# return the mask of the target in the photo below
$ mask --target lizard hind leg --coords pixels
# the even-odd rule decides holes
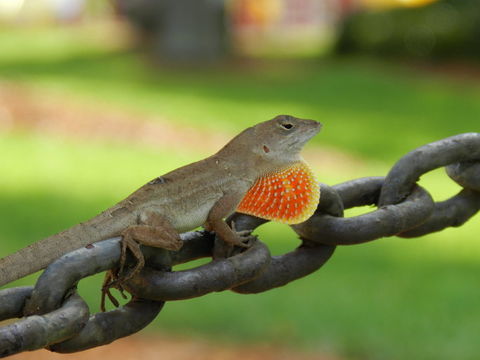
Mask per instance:
[[[182,247],[183,243],[178,232],[165,217],[155,212],[150,211],[142,214],[139,219],[140,224],[127,227],[122,233],[121,250],[121,255],[118,270],[112,270],[107,273],[102,290],[102,304],[106,296],[111,298],[110,288],[116,288],[123,291],[122,283],[137,275],[141,270],[145,263],[144,257],[139,244],[143,245],[162,248],[177,251]],[[127,250],[129,250],[135,259],[136,263],[132,270],[125,274],[125,267]],[[114,305],[117,304],[113,301]]]

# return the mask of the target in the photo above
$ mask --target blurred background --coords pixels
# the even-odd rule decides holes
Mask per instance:
[[[463,132],[480,131],[480,8],[475,0],[85,0],[0,0],[0,257],[88,218],[109,207],[154,177],[213,153],[243,128],[283,113],[320,120],[324,129],[307,147],[304,155],[321,181],[331,185],[358,177],[384,175],[400,156],[420,145]],[[317,273],[276,290],[249,296],[223,292],[192,300],[167,303],[157,320],[140,334],[102,348],[68,356],[79,359],[97,356],[136,359],[372,359],[477,359],[480,352],[479,221],[478,215],[464,226],[417,239],[386,239],[352,247],[339,247],[330,261]],[[299,244],[294,234],[281,225],[268,224],[257,231],[275,255],[291,250]],[[446,199],[459,189],[440,169],[421,178],[436,200]],[[99,309],[101,275],[81,282],[79,292],[88,299],[92,313]],[[13,357],[17,359],[58,358],[44,350]],[[38,274],[18,281],[13,285],[32,284]],[[348,216],[373,209],[354,209]]]

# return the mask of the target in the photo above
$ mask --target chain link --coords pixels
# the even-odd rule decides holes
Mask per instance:
[[[301,245],[293,251],[280,256],[271,256],[267,246],[256,238],[247,250],[230,248],[212,233],[201,231],[182,234],[183,248],[175,252],[162,249],[143,247],[147,266],[124,286],[132,295],[131,301],[115,310],[90,315],[88,307],[75,290],[80,279],[117,267],[120,256],[119,237],[105,240],[67,254],[50,265],[42,274],[34,287],[17,287],[0,291],[0,320],[23,317],[18,321],[0,328],[0,357],[45,347],[55,352],[70,353],[106,344],[139,331],[155,319],[166,301],[187,299],[218,291],[230,290],[244,294],[257,293],[281,286],[316,271],[332,256],[336,246],[359,244],[388,236],[417,237],[453,226],[460,226],[480,210],[480,133],[467,133],[444,139],[418,148],[404,156],[395,164],[386,177],[361,178],[333,186],[321,184],[321,201],[314,215],[304,223],[291,226],[301,239]],[[446,167],[447,175],[463,188],[459,193],[446,201],[435,203],[429,193],[416,183],[422,174],[440,167]],[[237,230],[252,230],[263,224],[265,220],[236,213],[226,220],[234,223]],[[182,271],[172,271],[172,266],[205,257],[212,257],[211,263]],[[345,208],[376,204],[377,209],[366,214],[347,218],[343,217]]]

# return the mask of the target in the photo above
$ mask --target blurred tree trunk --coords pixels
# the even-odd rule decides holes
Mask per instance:
[[[225,7],[225,0],[117,0],[118,9],[135,27],[139,29],[148,40],[148,45],[154,56],[167,61],[192,63],[217,61],[221,59],[226,55],[228,47],[226,34]]]

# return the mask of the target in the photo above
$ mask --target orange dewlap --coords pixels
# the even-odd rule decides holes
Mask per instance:
[[[307,220],[315,211],[319,202],[320,192],[319,186],[312,172],[306,163],[299,162],[290,167],[278,172],[268,174],[259,178],[247,193],[238,206],[237,211],[243,213],[270,220],[273,220],[289,224],[296,224]]]

